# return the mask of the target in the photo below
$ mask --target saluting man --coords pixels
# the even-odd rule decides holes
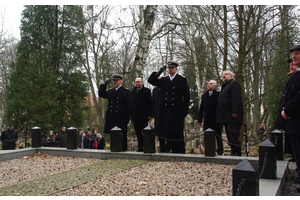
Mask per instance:
[[[178,63],[174,61],[169,61],[166,66],[162,67],[158,72],[153,72],[150,76],[148,80],[149,83],[160,88],[160,94],[158,105],[158,119],[157,123],[156,132],[159,135],[157,136],[166,138],[167,143],[167,147],[174,153],[185,153],[185,147],[183,131],[184,129],[184,119],[187,115],[189,110],[189,106],[190,96],[188,83],[186,78],[178,74]],[[167,66],[168,68],[169,75],[158,79],[160,75],[166,68]]]
[[[106,113],[104,129],[104,133],[110,133],[110,130],[116,126],[122,129],[123,135],[123,142],[124,151],[127,151],[127,126],[130,120],[131,111],[132,107],[132,102],[129,90],[123,87],[123,76],[116,74],[112,75],[113,83],[114,87],[110,89],[106,90],[107,84],[111,81],[108,80],[101,84],[99,90],[99,97],[103,98],[108,99],[108,103]]]

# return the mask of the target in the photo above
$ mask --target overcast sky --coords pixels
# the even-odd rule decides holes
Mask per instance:
[[[41,1],[26,0],[24,1],[15,1],[17,2],[11,1],[5,2],[7,5],[0,4],[0,15],[2,18],[3,11],[5,15],[4,30],[8,30],[10,35],[12,35],[17,38],[20,38],[19,30],[21,17],[21,13],[24,8],[23,4],[24,5],[41,5]],[[83,4],[88,5],[95,5],[103,2],[99,0],[90,0],[78,1],[62,0],[58,1],[56,0],[48,1],[42,1],[43,4],[59,4],[70,5],[74,4],[81,5]],[[213,4],[220,4],[225,3],[224,1],[211,0],[207,2],[199,0],[185,0],[184,2],[177,0],[166,0],[162,2],[164,5],[185,4],[183,5],[196,4],[204,4],[208,3]],[[128,0],[124,1],[118,0],[110,0],[108,5],[139,5],[144,4],[146,5],[148,1],[143,0],[138,1]],[[259,1],[255,0],[250,2],[253,4],[258,4],[262,5],[263,4],[268,5],[272,4],[278,5],[283,3],[277,0],[273,1],[267,0]],[[245,1],[227,0],[226,4],[237,5],[241,4]],[[284,4],[291,5],[295,3],[290,0],[284,0]],[[161,0],[160,2],[156,0],[150,0],[151,4],[156,4],[156,3],[161,5]],[[2,23],[0,21],[0,26]]]
[[[7,30],[9,34],[15,36],[13,37],[19,38],[20,36],[19,32],[21,31],[19,29],[21,17],[21,13],[24,8],[23,5],[19,4],[11,4],[9,5],[0,5],[0,11],[2,12],[1,17],[4,15],[4,18],[1,19],[2,20],[4,19],[4,30]],[[2,23],[2,22],[0,23],[1,25]]]

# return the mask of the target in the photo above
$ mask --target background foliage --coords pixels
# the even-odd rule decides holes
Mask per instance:
[[[113,6],[105,5],[71,6],[42,5],[38,6],[25,6],[22,14],[21,37],[18,41],[2,33],[0,50],[1,68],[0,97],[3,126],[9,121],[13,121],[19,126],[31,120],[45,129],[59,129],[62,125],[80,127],[94,127],[102,131],[106,106],[106,100],[98,98],[98,88],[100,83],[111,77],[115,72],[124,75],[124,86],[130,89],[134,86],[133,81],[137,75],[144,78],[145,86],[152,88],[147,82],[150,73],[159,69],[169,60],[177,60],[180,64],[180,74],[187,76],[191,90],[190,116],[196,121],[202,93],[206,92],[206,84],[211,79],[218,81],[218,91],[222,84],[221,74],[224,69],[231,69],[235,74],[235,78],[241,85],[245,113],[244,120],[253,138],[261,125],[274,125],[280,96],[287,80],[288,64],[285,60],[290,56],[289,49],[299,42],[298,32],[299,22],[299,7],[284,5],[181,5]]]

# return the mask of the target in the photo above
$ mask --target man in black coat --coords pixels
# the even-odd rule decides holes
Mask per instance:
[[[154,120],[155,134],[158,135],[156,129],[158,127],[159,115],[159,104],[158,104],[160,97],[160,89],[159,87],[155,87],[152,92],[152,114],[154,118]],[[166,141],[165,137],[158,136],[159,142],[159,146],[160,150],[159,151],[160,153],[164,153],[169,152],[169,149],[166,148]]]
[[[217,84],[215,80],[210,80],[207,86],[208,91],[202,95],[202,97],[198,115],[198,122],[199,126],[201,126],[203,121],[203,115],[204,117],[204,121],[203,130],[205,130],[209,128],[213,129],[215,131],[217,143],[218,147],[217,152],[218,155],[222,155],[224,150],[223,149],[223,143],[221,134],[222,130],[222,125],[216,123],[217,104],[219,95],[220,92],[216,91]]]
[[[143,152],[143,135],[142,131],[148,124],[148,122],[151,118],[151,90],[148,88],[144,87],[142,78],[139,77],[135,79],[135,87],[131,90],[132,106],[133,104],[132,110],[131,119],[133,123],[138,142],[138,151]]]
[[[278,110],[278,114],[276,119],[274,128],[276,129],[280,129],[285,130],[287,120],[282,117],[281,112],[285,104],[286,96],[286,89],[288,85],[290,79],[293,75],[297,69],[297,66],[293,64],[292,60],[291,58],[286,61],[288,62],[290,66],[289,69],[289,73],[287,74],[289,79],[283,91],[282,96],[281,96]],[[285,153],[288,153],[292,155],[292,157],[290,160],[290,161],[294,161],[294,159],[291,142],[290,136],[289,134],[285,134],[284,147],[285,145]]]
[[[67,137],[66,126],[63,126],[61,130],[60,137],[60,143],[59,141],[60,147],[67,147]]]
[[[168,148],[174,153],[185,153],[185,147],[183,131],[184,131],[184,120],[187,115],[189,110],[189,106],[190,96],[188,83],[186,78],[178,74],[177,71],[178,63],[174,61],[169,61],[166,66],[162,67],[158,72],[153,72],[150,76],[148,80],[149,83],[160,88],[161,95],[158,103],[159,107],[158,115],[159,114],[157,123],[156,132],[160,137],[165,137],[167,141]],[[167,68],[168,67],[169,76],[163,77],[159,80],[158,78],[162,72]]]
[[[224,70],[222,78],[224,83],[220,92],[217,105],[217,114],[216,123],[223,124],[225,128],[227,137],[230,145],[233,156],[241,156],[241,146],[239,141],[239,137],[241,126],[243,123],[243,108],[241,92],[241,88],[239,83],[233,79],[233,73],[229,70]]]
[[[18,138],[18,133],[15,132],[13,128],[13,123],[10,122],[8,125],[8,129],[4,131],[2,131],[1,138],[2,143],[3,147],[3,150],[10,150],[15,149],[16,145],[16,142]]]
[[[127,128],[130,118],[132,107],[132,102],[131,98],[130,91],[124,87],[123,88],[122,76],[115,73],[112,77],[114,87],[106,91],[106,87],[110,80],[105,81],[105,83],[101,84],[99,90],[99,97],[108,99],[108,103],[106,113],[104,129],[104,133],[110,133],[111,129],[116,126],[122,129],[123,137],[123,150],[127,152]]]
[[[292,145],[293,153],[298,170],[298,176],[292,178],[298,183],[300,183],[300,141],[300,97],[300,44],[293,47],[290,51],[292,54],[292,63],[298,67],[292,78],[290,80],[288,85],[286,89],[286,97],[285,101],[286,103],[283,108],[281,112],[283,118],[287,120],[286,126],[285,133],[290,135]],[[298,186],[297,190],[299,191],[300,189]]]

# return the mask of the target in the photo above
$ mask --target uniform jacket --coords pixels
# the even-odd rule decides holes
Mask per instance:
[[[202,95],[202,98],[199,110],[198,117],[198,122],[203,122],[203,118],[204,116],[203,130],[205,130],[209,128],[214,129],[216,133],[221,132],[221,130],[222,126],[220,124],[216,124],[216,120],[217,106],[218,99],[220,92],[214,90],[211,96],[209,96],[209,91],[208,91]]]
[[[148,80],[149,83],[156,86],[160,88],[160,95],[158,103],[159,108],[158,112],[159,116],[158,118],[156,132],[163,136],[161,133],[167,133],[172,134],[183,133],[184,123],[184,117],[188,114],[189,110],[189,106],[190,96],[188,83],[186,78],[181,76],[182,75],[177,74],[171,82],[169,76],[163,77],[161,79],[157,79],[156,72],[153,72],[150,76]]]
[[[216,122],[220,124],[235,123],[242,124],[243,122],[243,107],[241,93],[241,88],[239,83],[233,79],[223,84],[221,91],[219,95],[217,106],[217,115]],[[238,114],[237,118],[232,117],[233,112]]]
[[[17,141],[18,137],[18,133],[15,133],[14,129],[11,130],[11,131],[8,129],[4,131],[3,130],[1,135],[1,139],[3,146],[3,150],[10,149],[15,149],[16,145],[15,142]]]
[[[130,91],[122,86],[117,90],[114,89],[116,88],[112,88],[106,91],[106,86],[105,84],[101,84],[99,90],[99,95],[100,97],[108,99],[108,103],[107,107],[105,120],[104,133],[110,133],[110,130],[116,126],[117,126],[123,130],[123,131],[127,131],[127,124],[129,124],[132,107],[132,100],[130,95]]]
[[[284,109],[287,116],[290,117],[290,120],[287,120],[286,126],[285,133],[290,134],[300,134],[300,84],[300,72],[296,71],[294,75],[290,80],[288,85],[286,89],[286,101],[285,99],[286,104],[284,105]]]
[[[148,116],[152,117],[151,108],[151,91],[150,89],[143,86],[137,93],[137,88],[135,87],[131,90],[132,106],[133,104],[131,116],[132,121],[136,121],[145,122],[147,125],[148,120]]]
[[[286,124],[287,120],[282,117],[281,112],[286,103],[285,100],[286,102],[286,96],[287,88],[289,81],[288,81],[285,88],[284,89],[282,95],[280,99],[278,110],[278,114],[276,119],[274,128],[276,129],[280,129],[284,130],[286,128]]]

